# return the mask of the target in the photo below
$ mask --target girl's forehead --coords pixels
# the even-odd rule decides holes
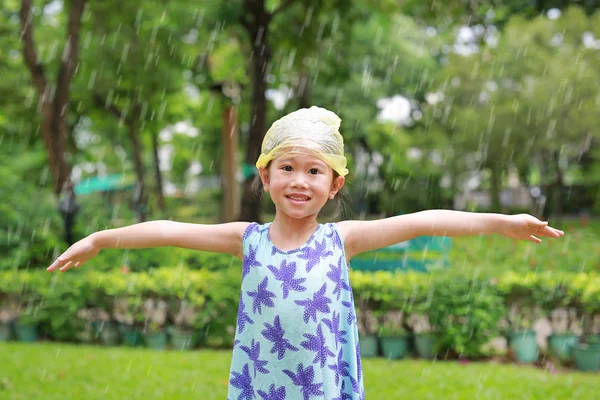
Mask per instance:
[[[275,161],[278,163],[286,162],[307,163],[321,164],[327,166],[325,162],[318,157],[306,154],[292,154],[288,155],[283,155],[276,158]]]

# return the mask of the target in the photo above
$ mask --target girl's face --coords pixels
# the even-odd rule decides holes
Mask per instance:
[[[323,161],[313,156],[296,154],[288,156],[282,156],[273,160],[268,169],[260,168],[259,172],[266,192],[269,192],[277,210],[293,218],[305,218],[317,215],[328,199],[333,199],[335,195],[342,187],[344,183],[344,177],[338,176],[334,178],[333,170]]]

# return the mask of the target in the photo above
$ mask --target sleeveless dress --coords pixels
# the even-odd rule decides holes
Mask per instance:
[[[364,389],[354,303],[342,240],[335,223],[321,224],[305,244],[295,250],[283,251],[274,246],[269,237],[270,223],[262,225],[254,223],[248,226],[243,237],[243,261],[241,289],[227,400],[307,400],[316,399],[339,400],[364,400]]]

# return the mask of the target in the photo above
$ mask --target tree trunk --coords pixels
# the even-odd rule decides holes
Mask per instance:
[[[164,196],[164,190],[163,185],[162,174],[160,170],[160,161],[158,151],[158,134],[153,129],[152,136],[152,146],[153,154],[154,172],[156,184],[155,191],[157,202],[158,207],[163,214],[166,213],[166,206]]]
[[[553,154],[553,160],[556,176],[553,192],[553,218],[556,222],[560,223],[561,217],[562,219],[563,209],[562,194],[563,190],[564,182],[563,172],[560,167],[559,152],[555,151]]]
[[[223,222],[230,222],[235,221],[239,213],[239,192],[237,180],[237,175],[238,133],[238,119],[236,106],[232,104],[227,104],[223,111],[223,120],[222,143],[223,147],[222,168],[222,187],[224,198],[222,213],[222,218]]]
[[[261,143],[265,133],[267,104],[265,94],[267,87],[266,77],[269,72],[271,56],[271,50],[268,44],[268,27],[272,16],[265,9],[264,0],[245,0],[244,5],[245,16],[242,22],[248,33],[252,45],[251,64],[252,90],[252,110],[250,116],[250,129],[245,158],[247,164],[254,165],[260,154]],[[261,222],[261,199],[252,192],[253,175],[244,181],[241,208],[240,220]],[[247,21],[248,16],[252,17]]]
[[[20,13],[21,29],[21,39],[23,43],[23,56],[27,67],[30,71],[35,89],[40,97],[40,110],[41,118],[40,127],[48,157],[48,164],[52,177],[54,194],[58,198],[69,177],[71,169],[65,159],[66,142],[71,133],[67,120],[69,107],[70,87],[78,61],[80,27],[81,29],[81,18],[86,4],[86,0],[72,0],[70,8],[66,42],[61,57],[56,84],[49,83],[46,76],[44,66],[39,62],[34,42],[32,24],[32,0],[22,0]]]
[[[137,179],[137,183],[133,195],[133,202],[134,210],[137,216],[138,222],[142,222],[146,221],[147,215],[147,199],[144,175],[144,171],[142,155],[142,147],[139,135],[139,125],[140,107],[137,102],[133,104],[131,117],[128,122],[128,134],[132,144],[134,163],[134,167]]]
[[[493,164],[491,168],[491,191],[490,195],[491,197],[491,211],[496,212],[501,212],[500,190],[501,192],[501,174],[499,166],[497,164]]]
[[[537,217],[542,217],[538,206],[539,200],[539,194],[536,198],[532,193],[533,185],[530,178],[531,172],[531,166],[529,163],[534,162],[529,160],[527,164],[523,163],[517,163],[516,166],[520,182],[526,186],[528,190],[530,201],[531,199],[531,205],[529,209],[529,213]],[[539,189],[541,192],[541,184]]]
[[[297,93],[298,101],[299,108],[310,108],[311,104],[310,87],[310,78],[309,74],[306,70],[306,67],[302,67],[300,74],[300,77],[297,89]]]

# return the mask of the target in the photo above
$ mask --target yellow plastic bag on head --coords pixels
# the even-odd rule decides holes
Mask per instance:
[[[320,158],[341,176],[347,175],[349,171],[346,167],[347,161],[344,155],[344,147],[343,138],[339,132],[341,120],[335,113],[320,107],[313,106],[308,109],[304,108],[291,113],[274,122],[263,139],[261,150],[261,154],[256,163],[257,168],[266,167],[270,161],[282,155],[301,154],[309,154]]]

